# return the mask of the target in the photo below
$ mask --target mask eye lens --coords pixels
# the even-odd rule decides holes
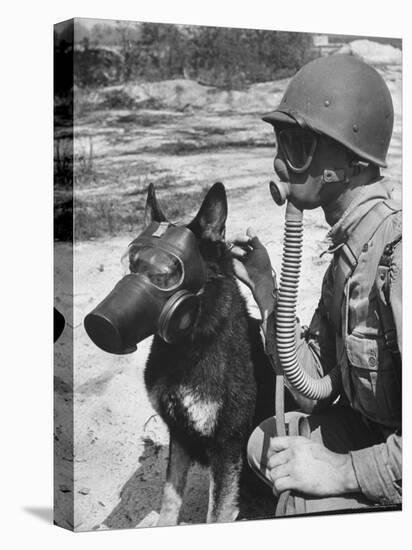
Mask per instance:
[[[139,274],[147,278],[154,285],[158,288],[164,290],[169,290],[179,285],[183,279],[183,269],[180,260],[172,254],[163,250],[148,246],[131,246],[128,253],[129,267],[129,272]]]
[[[316,135],[312,132],[299,128],[291,128],[280,131],[278,138],[280,146],[285,155],[289,167],[292,171],[301,172],[306,171],[312,161],[317,142]]]

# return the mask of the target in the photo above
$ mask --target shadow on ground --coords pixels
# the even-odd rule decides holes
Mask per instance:
[[[139,460],[140,465],[134,473],[124,485],[120,494],[120,501],[102,523],[109,528],[113,529],[126,528],[134,528],[152,511],[160,512],[161,497],[166,470],[168,451],[168,445],[160,445],[147,438],[144,442],[144,451]],[[274,503],[271,491],[250,472],[246,471],[242,478],[239,520],[254,519],[261,519],[274,517]],[[209,479],[207,470],[195,464],[190,471],[183,505],[180,516],[180,523],[205,523],[208,501],[208,493]]]
[[[160,508],[162,491],[165,479],[168,453],[168,446],[153,442],[150,438],[145,438],[144,443],[144,449],[139,461],[139,467],[124,485],[120,494],[120,501],[103,522],[104,525],[110,528],[131,528],[137,525],[152,511],[160,512]],[[194,464],[189,474],[188,483],[181,515],[181,522],[200,523],[205,521],[208,496],[208,474],[206,470]]]

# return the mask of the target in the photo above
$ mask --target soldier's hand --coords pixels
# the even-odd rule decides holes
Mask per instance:
[[[300,436],[273,437],[269,446],[267,467],[270,471],[270,475],[274,483],[274,492],[278,494],[286,490],[293,490],[314,497],[321,497],[341,495],[350,492],[356,492],[360,491],[353,467],[350,455],[334,453],[321,444]]]
[[[231,252],[236,276],[250,288],[256,299],[258,298],[263,299],[268,293],[273,301],[272,294],[276,287],[276,281],[267,250],[258,238],[253,229],[249,227],[245,236],[236,236],[232,243]]]

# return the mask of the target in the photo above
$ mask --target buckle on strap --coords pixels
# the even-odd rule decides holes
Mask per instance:
[[[350,247],[347,243],[344,243],[344,244],[341,249],[341,254],[345,254],[345,259],[352,271],[355,269],[358,263],[358,259]]]
[[[162,237],[171,224],[168,222],[160,222],[158,227],[152,235],[152,237]]]

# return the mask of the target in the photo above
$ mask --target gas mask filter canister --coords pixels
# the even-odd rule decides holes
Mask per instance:
[[[189,333],[196,319],[199,306],[199,296],[206,281],[206,270],[195,235],[186,227],[172,225],[166,222],[152,222],[129,246],[124,260],[127,264],[127,274],[121,279],[110,293],[84,320],[86,332],[95,344],[104,351],[117,354],[123,354],[135,351],[138,343],[147,337],[157,333],[168,343],[174,343]]]

